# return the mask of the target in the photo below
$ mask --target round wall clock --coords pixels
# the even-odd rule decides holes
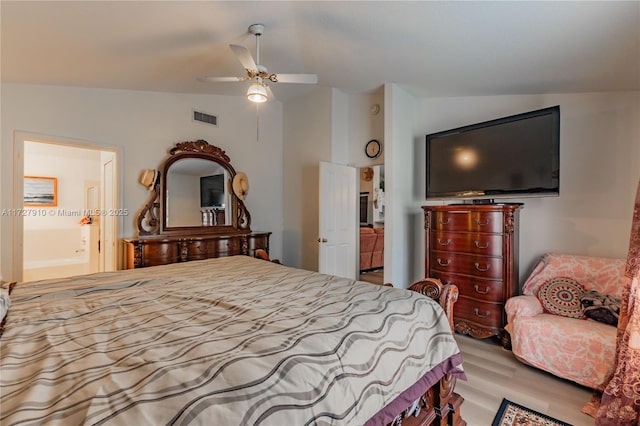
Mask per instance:
[[[368,158],[369,158],[373,159],[378,157],[381,153],[381,143],[374,139],[369,141],[368,141],[365,146],[365,152]]]

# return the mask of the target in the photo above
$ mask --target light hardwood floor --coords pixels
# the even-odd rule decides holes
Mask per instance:
[[[465,400],[462,406],[462,416],[470,426],[490,426],[503,398],[507,399],[576,426],[593,426],[596,422],[589,416],[579,411],[591,399],[592,390],[561,379],[519,362],[510,351],[504,349],[492,339],[475,339],[464,335],[456,334],[456,339],[462,352],[467,381],[457,381],[456,390]]]
[[[377,270],[366,272],[361,273],[359,276],[359,280],[368,282],[374,284],[382,285],[383,283],[383,276],[384,274],[383,269],[377,269]]]

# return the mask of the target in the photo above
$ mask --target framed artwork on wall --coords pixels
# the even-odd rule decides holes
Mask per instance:
[[[57,207],[57,178],[53,177],[24,176],[24,195],[23,206]]]

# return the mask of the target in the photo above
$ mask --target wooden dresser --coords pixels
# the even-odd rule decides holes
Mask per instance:
[[[269,238],[272,232],[252,232],[248,233],[224,234],[216,234],[139,239],[125,239],[125,260],[127,269],[161,265],[187,261],[236,255],[244,255],[255,256],[256,249],[264,249],[268,254],[269,250]]]
[[[484,205],[462,204],[454,205],[424,206],[425,222],[425,276],[437,278],[446,284],[455,284],[459,290],[459,298],[454,311],[454,322],[456,331],[479,338],[497,336],[501,338],[503,345],[508,346],[508,334],[503,331],[506,321],[504,305],[508,298],[518,293],[518,217],[521,204],[490,204]]]
[[[150,191],[148,198],[136,215],[136,235],[132,238],[123,240],[125,247],[125,266],[130,269],[236,255],[255,256],[258,249],[263,249],[268,256],[270,232],[257,232],[250,229],[251,216],[244,203],[248,189],[248,179],[245,173],[237,173],[224,150],[203,140],[180,142],[168,150],[168,154],[156,170],[144,170],[140,180]]]

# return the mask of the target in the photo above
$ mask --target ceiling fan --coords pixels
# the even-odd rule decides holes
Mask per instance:
[[[264,31],[265,26],[262,24],[252,24],[248,29],[251,34],[255,35],[256,39],[256,59],[255,61],[246,47],[239,45],[231,44],[230,47],[247,72],[247,76],[243,77],[219,77],[211,76],[197,78],[201,81],[206,82],[237,82],[253,80],[247,92],[247,96],[250,101],[258,103],[266,102],[269,97],[274,97],[269,87],[268,83],[290,83],[313,84],[317,84],[317,75],[313,74],[273,74],[269,73],[266,67],[260,64],[260,57],[259,40]]]

